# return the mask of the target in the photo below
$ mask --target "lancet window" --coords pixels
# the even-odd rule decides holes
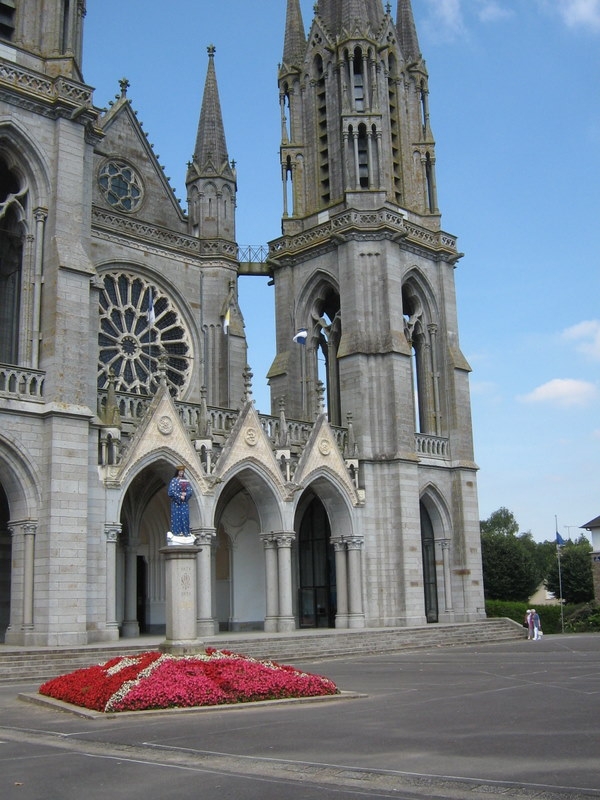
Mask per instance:
[[[403,287],[402,296],[405,332],[406,337],[412,349],[412,369],[415,411],[415,432],[440,436],[442,432],[442,418],[440,400],[440,377],[437,334],[438,326],[433,320],[429,306],[413,283],[409,282]]]
[[[25,236],[28,193],[26,184],[23,178],[10,168],[4,159],[0,158],[0,363],[18,364],[19,356],[19,328],[21,312],[22,263]]]

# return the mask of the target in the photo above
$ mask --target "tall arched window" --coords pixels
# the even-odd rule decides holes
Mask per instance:
[[[320,196],[321,202],[326,205],[330,203],[330,190],[329,154],[327,100],[326,86],[323,61],[320,55],[315,58],[313,72],[316,85],[317,113],[318,145]]]
[[[413,283],[409,282],[403,287],[402,294],[403,311],[405,324],[405,334],[413,353],[412,369],[415,406],[415,432],[441,436],[441,421],[438,356],[437,325],[432,320],[431,312]]]
[[[339,370],[339,365],[337,354],[341,337],[341,320],[339,295],[330,287],[326,294],[315,303],[314,316],[317,339],[317,348],[316,353],[318,378],[324,384],[326,407],[329,421],[334,425],[341,425],[341,408]]]
[[[369,188],[369,163],[368,142],[366,126],[365,124],[360,124],[358,128],[358,168],[359,172],[358,177],[358,185],[364,189]]]
[[[0,362],[14,364],[18,363],[19,353],[19,330],[24,230],[24,220],[26,212],[27,190],[19,176],[9,168],[5,160],[0,157]]]
[[[363,55],[360,48],[355,48],[353,63],[352,65],[353,71],[352,77],[353,89],[354,109],[359,112],[365,111],[365,78],[363,70]]]

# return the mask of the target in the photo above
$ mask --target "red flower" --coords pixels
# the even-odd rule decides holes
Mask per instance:
[[[177,657],[151,652],[133,656],[115,658],[104,664],[76,671],[44,683],[39,689],[40,693],[77,705],[100,711],[117,711],[199,706],[282,698],[305,697],[335,694],[339,691],[334,683],[322,676],[301,672],[293,667],[269,661],[261,661],[226,651],[209,648],[203,655]]]

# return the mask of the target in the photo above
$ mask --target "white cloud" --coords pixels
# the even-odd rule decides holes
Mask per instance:
[[[496,0],[477,0],[478,6],[477,15],[482,22],[494,22],[508,18],[514,15],[514,10],[507,8]]]
[[[531,392],[518,398],[521,402],[532,403],[547,403],[563,407],[585,406],[595,400],[599,395],[598,387],[590,382],[574,379],[555,378],[536,388]]]
[[[590,356],[595,360],[600,360],[600,320],[587,320],[565,329],[561,334],[563,339],[577,343],[577,350],[585,355]]]
[[[559,10],[561,15],[568,26],[573,27],[581,25],[596,30],[600,30],[600,0],[562,0]]]
[[[439,38],[455,38],[464,34],[466,29],[464,23],[461,7],[461,0],[426,0],[429,7],[428,29]]]
[[[553,12],[558,13],[568,27],[575,28],[586,28],[594,32],[600,32],[600,0],[538,0],[541,6]]]

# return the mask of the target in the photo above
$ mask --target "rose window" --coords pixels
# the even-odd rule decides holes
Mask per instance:
[[[115,271],[104,276],[104,289],[100,295],[99,361],[98,386],[101,390],[107,387],[109,374],[113,373],[116,379],[115,387],[117,391],[152,396],[160,385],[160,369],[163,364],[170,393],[175,397],[180,396],[189,383],[191,364],[191,348],[190,337],[172,300],[165,294],[142,278]]]
[[[111,160],[104,164],[98,175],[98,182],[101,190],[107,202],[118,211],[133,212],[140,204],[143,197],[143,190],[141,180],[135,171],[126,163]]]

